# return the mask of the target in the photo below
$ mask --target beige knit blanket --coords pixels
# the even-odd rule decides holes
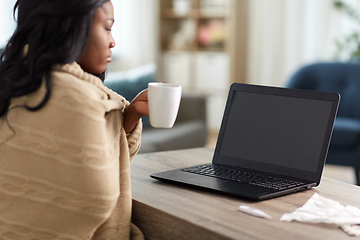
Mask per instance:
[[[40,111],[28,112],[23,105],[36,106],[42,99],[45,93],[44,84],[37,92],[13,100],[7,118],[0,119],[0,239],[52,239],[56,240],[75,239],[130,239],[132,235],[142,240],[142,234],[131,226],[131,204],[130,161],[139,149],[142,126],[141,121],[130,135],[126,135],[122,125],[124,110],[129,103],[122,97],[105,87],[100,79],[84,72],[77,63],[55,66],[52,73],[53,83],[52,93],[49,101]]]

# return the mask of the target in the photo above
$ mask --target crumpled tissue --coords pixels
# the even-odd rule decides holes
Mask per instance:
[[[338,202],[321,196],[315,193],[303,206],[297,209],[293,212],[284,214],[280,219],[282,221],[290,221],[295,220],[300,222],[315,223],[321,223],[334,224],[340,227],[346,233],[351,236],[360,236],[360,209],[349,205],[345,206],[342,205]]]

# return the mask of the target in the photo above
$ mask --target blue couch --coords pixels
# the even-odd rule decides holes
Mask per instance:
[[[201,95],[183,93],[178,115],[177,119],[172,129],[159,129],[151,127],[148,117],[142,117],[144,127],[142,137],[141,147],[139,152],[142,153],[190,148],[201,147],[205,146],[207,139],[206,112],[206,97]],[[106,86],[123,96],[130,102],[140,91],[147,88],[149,82],[156,82],[156,65],[152,63],[127,71],[113,72],[109,72],[104,82]]]
[[[353,63],[331,62],[329,63],[318,63],[305,66],[298,70],[291,78],[286,87],[311,90],[340,93],[341,97],[338,113],[335,123],[331,142],[327,158],[326,163],[354,167],[357,184],[360,184],[359,178],[360,164],[360,63]]]

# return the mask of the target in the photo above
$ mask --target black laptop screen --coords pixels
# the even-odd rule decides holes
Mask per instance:
[[[225,121],[219,149],[219,155],[230,157],[235,161],[238,159],[251,166],[255,162],[271,166],[276,166],[310,172],[316,172],[326,136],[329,120],[333,107],[333,102],[316,99],[310,99],[298,97],[286,96],[281,96],[268,94],[234,91]],[[230,165],[242,165],[234,162]]]

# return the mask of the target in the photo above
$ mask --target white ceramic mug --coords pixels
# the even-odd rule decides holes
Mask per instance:
[[[181,99],[182,89],[183,88],[179,85],[170,84],[168,83],[152,82],[148,84],[148,97],[149,113],[150,123],[153,127],[158,128],[171,128],[174,124],[177,116],[180,103]]]

